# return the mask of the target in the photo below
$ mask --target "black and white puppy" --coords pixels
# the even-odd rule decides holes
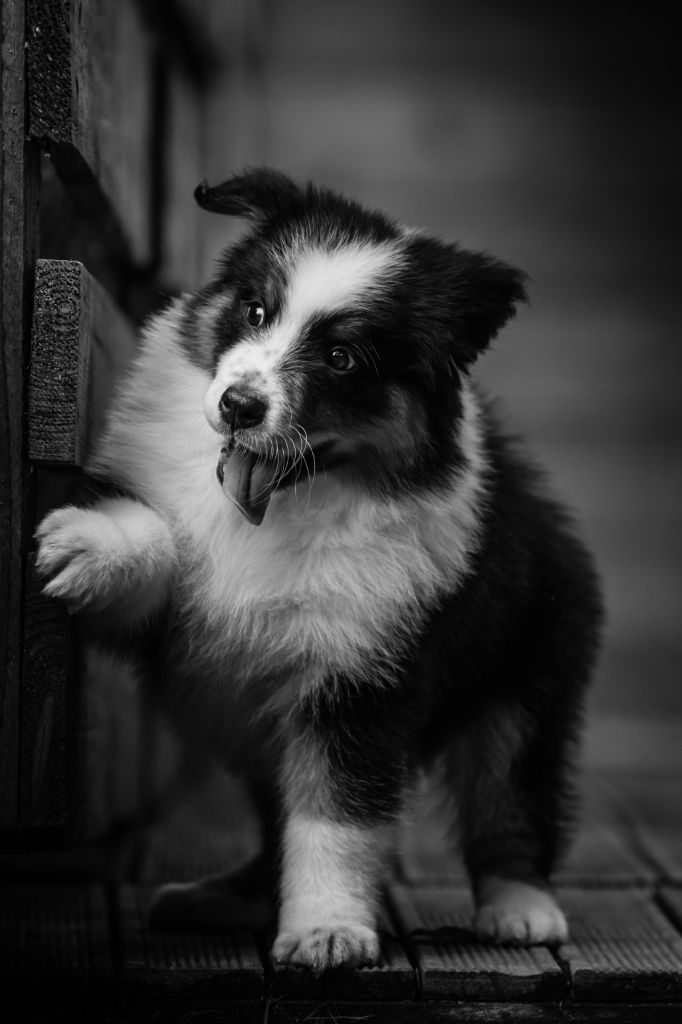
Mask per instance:
[[[276,863],[279,919],[274,958],[319,969],[374,961],[378,954],[376,902],[396,841],[396,823],[421,769],[431,770],[456,803],[459,835],[476,902],[474,929],[481,939],[521,944],[563,941],[568,927],[548,885],[570,816],[572,772],[583,700],[597,645],[601,605],[591,560],[531,469],[502,432],[470,380],[471,366],[524,298],[524,275],[501,262],[402,226],[334,193],[261,169],[196,192],[206,210],[251,218],[253,228],[226,253],[215,279],[195,295],[180,297],[147,325],[132,371],[119,390],[89,470],[110,491],[88,507],[69,506],[52,512],[39,527],[39,567],[48,580],[45,590],[82,612],[103,641],[133,657],[146,686],[186,737],[243,777],[264,818],[264,853]],[[166,889],[156,901],[157,920],[196,915],[219,923],[251,896],[254,873]]]

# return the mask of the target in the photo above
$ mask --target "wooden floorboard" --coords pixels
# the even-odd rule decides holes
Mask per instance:
[[[389,883],[382,921],[382,960],[375,968],[333,972],[317,978],[302,970],[274,965],[268,955],[271,936],[261,933],[151,930],[147,910],[158,883],[229,867],[247,857],[254,840],[252,822],[226,812],[225,792],[218,787],[202,802],[179,807],[146,834],[145,854],[136,874],[116,884],[15,883],[0,889],[0,975],[12,1021],[87,1020],[113,1019],[121,1024],[296,1022],[358,1020],[384,1022],[563,1022],[602,1021],[617,1024],[665,1024],[682,1021],[682,889],[641,845],[641,829],[655,830],[665,853],[676,854],[664,844],[665,829],[677,837],[679,816],[674,786],[657,777],[648,801],[644,780],[632,786],[628,804],[618,787],[607,787],[600,799],[592,779],[583,831],[560,877],[559,897],[570,919],[571,941],[559,948],[496,948],[476,942],[471,931],[472,900],[460,866],[437,838],[434,825],[407,832],[398,875]]]
[[[633,889],[625,891],[600,890],[594,891],[575,890],[562,892],[562,901],[568,914],[571,928],[571,941],[558,950],[558,958],[568,969],[574,999],[606,1002],[632,1000],[682,1002],[682,937],[660,910],[649,893]]]
[[[612,887],[647,886],[653,884],[663,871],[668,878],[677,877],[677,872],[682,870],[682,829],[679,834],[679,848],[673,843],[658,851],[658,867],[654,863],[653,856],[645,857],[638,842],[623,829],[610,824],[590,822],[578,831],[566,860],[556,874],[554,880],[557,886]],[[420,828],[407,835],[400,858],[401,874],[406,881],[413,885],[430,884],[465,885],[467,880],[463,863],[442,840],[427,829]],[[649,844],[653,849],[655,836],[649,834]],[[679,867],[675,858],[680,855]]]
[[[127,886],[119,890],[120,933],[122,941],[122,991],[124,996],[162,997],[169,994],[202,999],[219,996],[227,998],[257,998],[263,996],[265,985],[264,967],[253,935],[244,931],[207,933],[151,930],[148,924],[148,912],[152,889]]]
[[[544,947],[525,949],[500,948],[481,944],[473,938],[470,929],[473,906],[469,891],[464,888],[441,886],[411,887],[395,884],[389,888],[395,914],[411,955],[418,965],[424,997],[428,999],[441,999],[506,1001],[516,999],[558,999],[568,994],[561,969],[549,950]]]

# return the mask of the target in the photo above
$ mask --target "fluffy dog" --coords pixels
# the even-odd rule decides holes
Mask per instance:
[[[276,879],[279,925],[272,955],[316,970],[376,960],[378,892],[396,841],[396,822],[422,768],[433,771],[457,805],[458,831],[476,902],[474,929],[480,938],[502,943],[554,943],[566,939],[567,925],[548,884],[570,818],[572,770],[584,696],[597,645],[601,605],[592,561],[536,474],[504,434],[470,379],[471,366],[525,297],[523,274],[497,260],[403,227],[330,191],[298,185],[274,171],[258,170],[195,192],[202,208],[251,219],[252,228],[225,254],[215,279],[195,295],[182,296],[147,324],[132,371],[120,388],[88,470],[101,489],[96,502],[55,510],[39,526],[39,568],[47,580],[45,590],[82,614],[99,640],[133,658],[145,685],[187,739],[242,776],[264,820],[264,852],[256,867],[237,876],[166,888],[156,900],[156,921],[229,919],[253,895],[257,880]]]

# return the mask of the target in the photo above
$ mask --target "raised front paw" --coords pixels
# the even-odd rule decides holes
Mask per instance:
[[[94,610],[107,605],[122,593],[125,576],[125,568],[121,560],[122,535],[111,518],[95,510],[67,506],[51,512],[42,522],[36,532],[38,547],[36,567],[40,575],[48,579],[43,589],[46,595],[63,599],[73,612],[87,607]]]
[[[500,944],[524,946],[538,944],[558,944],[566,941],[568,937],[568,927],[565,917],[551,893],[530,884],[509,880],[491,879],[484,889],[484,894],[474,919],[474,931],[479,939]]]
[[[379,956],[379,940],[375,931],[366,926],[341,924],[321,927],[313,927],[308,930],[281,932],[273,945],[272,955],[276,962],[303,966],[318,974],[328,969],[342,967],[354,967],[374,964]]]

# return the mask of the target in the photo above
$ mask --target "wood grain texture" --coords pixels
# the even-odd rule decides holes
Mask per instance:
[[[185,933],[177,931],[151,931],[146,924],[152,889],[126,886],[119,890],[120,927],[124,949],[122,975],[123,993],[127,996],[163,996],[208,998],[218,996],[234,998],[260,997],[264,990],[264,969],[253,937],[247,933]]]
[[[31,344],[32,355],[29,388],[29,455],[32,460],[47,463],[82,467],[93,439],[101,428],[108,397],[116,377],[131,356],[135,345],[135,335],[132,327],[109,299],[101,287],[79,262],[74,261],[38,260],[36,267],[35,294]]]
[[[113,4],[100,0],[57,0],[53,3],[29,0],[30,134],[50,150],[63,177],[82,189],[100,190],[113,210],[129,244],[133,261],[146,265],[151,257],[152,54],[153,41],[140,18],[136,4],[129,0]]]
[[[593,1001],[682,1001],[682,937],[656,906],[648,893],[637,890],[617,891],[595,891],[565,890],[561,899],[568,915],[571,932],[570,942],[559,948],[558,957],[568,970],[575,999]]]
[[[29,513],[30,482],[25,456],[24,419],[23,403],[29,340],[33,265],[37,241],[38,149],[26,141],[25,124],[26,102],[24,3],[19,0],[1,3],[0,41],[2,45],[0,87],[0,280],[0,832],[14,832],[18,824],[19,697],[21,666],[21,629],[23,581],[23,561],[30,534]]]
[[[425,998],[504,1001],[518,999],[542,1000],[563,997],[566,993],[563,974],[549,950],[542,946],[523,949],[496,947],[480,943],[471,934],[470,925],[473,909],[469,890],[443,886],[434,886],[414,888],[395,884],[389,888],[397,921],[418,966]]]
[[[38,260],[36,268],[31,346],[31,366],[29,388],[29,456],[34,461],[82,466],[85,459],[89,429],[87,408],[90,373],[91,342],[88,286],[90,278],[82,264],[75,262]]]
[[[113,989],[113,969],[109,941],[106,905],[103,890],[96,886],[15,885],[0,889],[0,974],[3,986],[3,998],[10,992],[43,997],[91,992],[102,994]]]

